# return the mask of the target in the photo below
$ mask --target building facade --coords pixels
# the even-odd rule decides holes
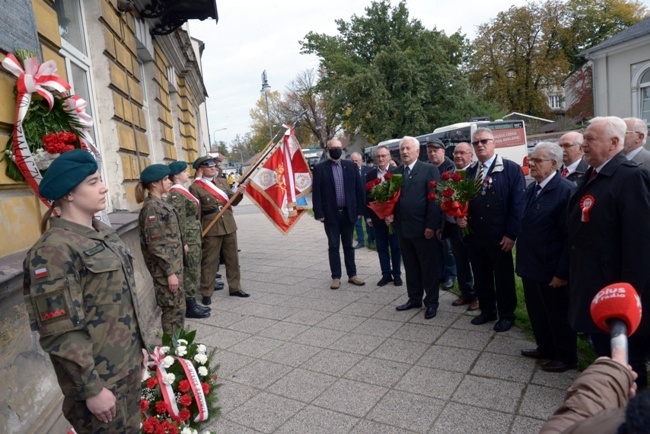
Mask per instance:
[[[191,2],[168,0],[13,0],[0,3],[0,60],[19,49],[36,51],[40,63],[52,60],[57,64],[57,73],[72,86],[72,92],[88,102],[86,112],[93,117],[92,137],[101,154],[101,172],[108,189],[108,218],[135,255],[137,294],[147,327],[154,338],[159,326],[159,316],[149,276],[141,257],[135,220],[139,209],[134,192],[141,171],[150,164],[183,160],[189,162],[206,153],[209,143],[205,104],[207,95],[202,76],[200,59],[203,43],[189,36],[186,20],[193,18],[217,18],[215,0],[198,0]],[[61,394],[49,360],[38,344],[38,335],[30,330],[22,296],[22,262],[25,252],[39,237],[39,222],[45,210],[27,183],[15,181],[5,174],[7,159],[0,162],[0,344],[0,372],[6,381],[0,404],[0,433],[65,432],[67,428],[61,418]],[[16,76],[0,67],[0,146],[5,146],[13,130],[16,102]]]
[[[650,123],[650,18],[647,18],[606,40],[602,43],[582,53],[589,60],[593,63],[593,80],[594,114],[600,116],[636,117],[645,120],[646,124]]]

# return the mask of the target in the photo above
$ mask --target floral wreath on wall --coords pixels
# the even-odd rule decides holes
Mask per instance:
[[[40,200],[49,207],[51,203],[38,195],[38,186],[49,165],[62,153],[79,148],[91,151],[100,166],[100,156],[90,134],[93,118],[86,113],[87,102],[76,95],[69,93],[71,86],[56,74],[56,64],[52,59],[40,65],[34,51],[16,50],[16,55],[9,53],[1,63],[3,67],[17,77],[16,88],[16,105],[13,131],[6,145],[5,154],[0,161],[7,160],[6,175],[13,180],[27,182]]]

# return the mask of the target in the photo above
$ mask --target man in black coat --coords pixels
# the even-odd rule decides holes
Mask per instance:
[[[474,132],[472,143],[478,162],[467,170],[467,178],[475,178],[480,184],[480,189],[477,195],[470,201],[468,217],[457,221],[460,228],[465,227],[469,223],[472,233],[465,237],[470,255],[475,282],[475,289],[478,293],[481,314],[470,321],[475,325],[481,325],[499,318],[493,329],[498,332],[504,332],[510,329],[514,323],[515,317],[514,312],[517,304],[512,249],[521,228],[521,217],[525,195],[525,180],[521,169],[517,163],[503,158],[495,152],[494,134],[488,128],[479,128]]]
[[[332,281],[330,289],[340,289],[340,281],[342,274],[339,249],[341,243],[343,247],[345,265],[349,283],[360,286],[365,285],[364,281],[357,277],[352,239],[354,224],[359,217],[364,214],[364,190],[358,168],[353,162],[342,160],[342,143],[338,140],[330,140],[327,146],[329,159],[315,166],[313,172],[312,196],[315,219],[323,223],[328,240],[328,252]]]
[[[591,120],[584,134],[583,150],[585,160],[590,166],[585,175],[578,183],[577,190],[570,200],[568,221],[570,265],[570,291],[569,322],[575,330],[589,333],[597,353],[601,356],[610,355],[609,335],[601,331],[594,323],[590,315],[590,304],[596,293],[609,284],[626,281],[635,288],[641,299],[642,307],[650,306],[650,275],[647,270],[650,253],[650,172],[627,160],[622,152],[626,130],[626,123],[618,117],[598,117]],[[629,338],[629,358],[631,366],[638,374],[637,384],[640,389],[647,385],[647,375],[644,352],[647,351],[650,332],[650,315],[645,308],[641,323],[635,334]]]
[[[550,360],[542,365],[542,370],[549,372],[564,372],[577,366],[576,333],[568,324],[569,292],[569,272],[567,210],[568,202],[576,186],[557,172],[562,162],[562,148],[555,143],[549,142],[540,142],[535,147],[529,160],[531,176],[537,181],[528,185],[522,221],[522,229],[517,241],[516,272],[522,279],[527,309],[538,348],[521,350],[522,355],[532,358]]]
[[[382,277],[376,286],[384,286],[393,280],[394,286],[401,286],[403,283],[401,277],[401,251],[398,236],[396,231],[390,232],[388,225],[381,219],[376,214],[372,209],[366,206],[366,222],[369,229],[373,227],[375,235],[377,251],[379,259]],[[366,176],[366,182],[372,181],[378,178],[383,178],[387,173],[391,172],[389,163],[391,158],[390,152],[387,147],[382,145],[377,147],[375,151],[375,157],[377,160],[377,167],[372,167]],[[366,204],[373,200],[367,196]]]
[[[402,311],[421,307],[423,302],[426,308],[424,319],[436,317],[438,305],[439,258],[435,236],[436,230],[440,228],[440,207],[434,202],[428,200],[428,195],[432,190],[430,186],[431,181],[439,179],[440,175],[438,170],[435,166],[418,160],[420,145],[416,138],[405,136],[399,145],[402,164],[394,172],[404,177],[399,200],[395,208],[394,216],[395,226],[399,237],[406,275],[408,301],[404,304],[397,306],[395,310]],[[389,216],[387,222],[393,220]]]

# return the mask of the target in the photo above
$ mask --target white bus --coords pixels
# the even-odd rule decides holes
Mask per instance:
[[[433,133],[422,135],[416,137],[421,144],[419,159],[423,161],[428,161],[426,150],[423,144],[433,138],[439,139],[446,145],[446,156],[453,158],[453,150],[458,143],[465,142],[470,143],[472,135],[478,128],[485,127],[492,130],[495,140],[496,152],[503,157],[511,160],[522,166],[528,163],[524,161],[528,156],[525,125],[523,120],[500,121],[486,121],[466,122],[449,125],[435,129]],[[382,145],[387,146],[393,159],[399,164],[401,160],[399,156],[399,138],[380,142],[378,145],[364,149],[366,155],[372,155],[377,147]]]

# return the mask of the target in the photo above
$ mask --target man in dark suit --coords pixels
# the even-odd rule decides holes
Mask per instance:
[[[577,367],[577,335],[568,322],[569,290],[568,284],[569,276],[567,209],[569,199],[575,189],[575,184],[561,177],[557,171],[562,161],[562,149],[554,142],[540,142],[534,148],[529,160],[531,176],[537,181],[528,186],[522,221],[522,229],[517,241],[516,272],[522,279],[527,309],[538,348],[521,350],[522,355],[532,358],[550,360],[542,365],[542,370],[549,372],[562,372]]]
[[[479,128],[474,132],[472,143],[478,162],[469,168],[467,178],[476,178],[480,185],[478,193],[469,203],[468,218],[458,219],[458,223],[461,228],[469,224],[472,231],[466,238],[475,280],[475,289],[478,293],[481,314],[471,320],[473,325],[481,325],[499,318],[494,327],[494,331],[501,332],[509,330],[515,322],[516,297],[512,249],[521,228],[521,218],[525,196],[525,180],[519,165],[496,154],[493,133],[487,128]]]
[[[452,289],[454,280],[456,280],[456,266],[454,257],[449,240],[440,238],[437,242],[439,248],[440,266],[440,282],[442,289],[448,291]],[[441,175],[446,172],[455,172],[455,163],[445,155],[445,146],[443,142],[437,138],[433,138],[426,142],[427,155],[430,163],[436,166]]]
[[[588,168],[587,164],[582,157],[583,157],[583,152],[581,147],[583,140],[583,135],[578,132],[570,132],[565,134],[559,139],[558,144],[563,150],[563,166],[560,172],[562,177],[567,179],[575,183],[582,177]]]
[[[430,186],[431,181],[438,180],[440,176],[438,169],[432,165],[418,160],[420,145],[417,139],[407,136],[402,139],[399,146],[402,163],[394,172],[404,177],[399,199],[394,212],[394,220],[400,243],[405,267],[408,298],[406,303],[395,307],[398,312],[421,307],[423,302],[426,308],[424,318],[430,319],[436,316],[438,305],[439,258],[435,236],[436,230],[440,228],[440,209],[436,203],[428,200],[428,193],[432,190]],[[391,215],[386,222],[392,222]]]
[[[377,253],[378,253],[382,277],[376,286],[384,286],[393,280],[394,286],[401,286],[403,283],[401,277],[401,251],[397,232],[390,233],[389,228],[383,220],[379,218],[373,210],[366,206],[366,223],[369,228],[373,228],[376,238]],[[366,182],[374,180],[378,178],[383,178],[385,174],[391,171],[389,163],[391,158],[390,153],[387,147],[382,145],[375,150],[375,157],[378,163],[377,167],[373,167],[368,173],[366,177]],[[370,203],[371,199],[367,197],[366,204]]]
[[[468,250],[461,231],[457,224],[456,217],[445,216],[441,238],[449,240],[454,256],[457,272],[459,289],[461,293],[459,297],[451,303],[455,306],[469,305],[467,311],[474,311],[479,309],[479,304],[478,299],[474,290],[474,280],[470,262]],[[470,144],[465,142],[461,142],[454,148],[454,163],[457,170],[467,171],[472,161],[474,155]]]
[[[589,333],[597,353],[601,356],[610,355],[610,337],[595,325],[590,315],[590,304],[595,294],[610,283],[627,282],[636,289],[644,307],[650,306],[650,275],[647,270],[650,250],[650,172],[627,160],[622,152],[627,127],[622,119],[615,117],[598,117],[591,120],[584,134],[583,151],[590,167],[585,175],[579,182],[576,191],[569,201],[568,215],[570,270],[570,291],[569,322],[575,330]],[[650,316],[644,312],[639,328],[629,339],[629,360],[632,367],[638,374],[637,384],[640,389],[648,383],[644,356],[649,344],[650,326]]]
[[[350,160],[357,165],[361,179],[362,185],[365,186],[367,173],[372,169],[363,164],[363,159],[360,153],[355,152],[350,155]],[[362,217],[355,222],[355,228],[357,235],[357,242],[354,248],[358,249],[366,246],[364,239],[364,231],[363,226],[364,218]],[[369,226],[367,229],[367,248],[374,248],[375,238],[374,233]],[[364,203],[365,201],[365,189],[364,187]]]
[[[644,148],[647,138],[648,129],[646,123],[642,119],[634,118],[625,118],[624,121],[627,127],[624,145],[624,152],[627,159],[636,163],[640,166],[650,171],[650,151]]]
[[[342,243],[343,247],[345,266],[349,283],[360,286],[365,285],[364,281],[357,277],[352,239],[354,223],[364,213],[364,186],[362,185],[358,167],[351,161],[342,160],[342,143],[338,140],[330,140],[326,148],[330,159],[314,166],[312,192],[313,208],[315,219],[324,223],[325,230],[328,240],[328,250],[332,281],[330,289],[340,289],[340,280],[342,274],[339,249]]]

